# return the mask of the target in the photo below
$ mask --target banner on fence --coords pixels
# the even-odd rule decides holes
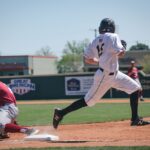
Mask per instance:
[[[69,76],[71,77],[65,77],[65,94],[68,95],[85,95],[87,93],[93,82],[93,76],[85,76],[87,77],[81,76],[71,76],[73,77]]]

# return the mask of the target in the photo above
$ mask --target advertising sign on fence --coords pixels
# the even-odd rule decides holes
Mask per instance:
[[[31,91],[35,91],[35,84],[31,82],[31,79],[11,79],[9,84],[8,85],[14,93],[19,95],[23,95]]]
[[[65,77],[65,94],[68,95],[85,95],[87,93],[93,82],[93,76],[85,76],[87,77],[81,76],[71,76],[73,77],[69,76],[71,77]]]

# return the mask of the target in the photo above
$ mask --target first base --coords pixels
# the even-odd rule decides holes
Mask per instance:
[[[55,135],[47,134],[35,134],[37,135],[32,135],[25,137],[25,140],[32,141],[58,141],[59,139],[59,137]]]

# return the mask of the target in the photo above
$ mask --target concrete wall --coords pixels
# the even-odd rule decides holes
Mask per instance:
[[[55,74],[57,73],[57,69],[56,60],[55,58],[50,58],[52,59],[48,58],[44,57],[45,58],[41,57],[33,57],[32,60],[32,64],[34,69],[33,71],[33,75],[39,75],[46,74],[44,75],[51,74]]]

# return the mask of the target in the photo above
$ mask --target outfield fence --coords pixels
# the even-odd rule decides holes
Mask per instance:
[[[48,75],[38,76],[17,76],[1,77],[0,80],[5,83],[11,88],[15,95],[18,100],[28,100],[57,99],[67,99],[78,98],[84,96],[85,94],[89,89],[93,81],[93,73],[77,73],[75,74]],[[140,79],[143,89],[144,98],[145,97],[150,97],[150,76],[147,76],[143,74],[140,74]],[[114,89],[110,89],[104,96],[104,98],[126,98],[129,96],[125,93]]]

